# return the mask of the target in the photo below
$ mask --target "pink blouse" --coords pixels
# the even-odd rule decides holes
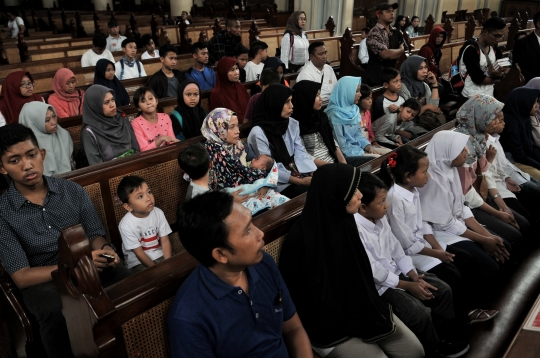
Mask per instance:
[[[142,115],[135,118],[131,123],[132,126],[141,151],[144,151],[156,148],[156,139],[161,136],[166,136],[175,137],[171,120],[168,114],[162,113],[158,113],[158,119],[157,123],[149,123]]]

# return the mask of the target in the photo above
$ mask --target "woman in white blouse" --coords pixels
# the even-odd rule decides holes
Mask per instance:
[[[281,60],[285,65],[289,72],[297,72],[309,59],[308,51],[309,43],[307,36],[304,30],[303,30],[306,24],[307,19],[305,11],[296,11],[288,18],[286,29],[281,41]]]

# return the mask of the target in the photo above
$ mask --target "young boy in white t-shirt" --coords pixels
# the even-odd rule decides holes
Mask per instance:
[[[117,195],[123,203],[124,208],[129,212],[120,220],[119,229],[122,238],[125,266],[134,273],[139,272],[160,262],[172,256],[172,247],[168,236],[172,231],[168,223],[162,210],[154,206],[155,201],[154,196],[149,187],[143,178],[136,176],[125,176],[119,184],[117,191]]]
[[[260,76],[263,70],[264,66],[264,62],[268,56],[267,52],[268,46],[265,42],[257,41],[251,44],[250,51],[252,56],[252,60],[247,63],[245,67],[246,75],[246,81],[256,81],[260,80]]]
[[[141,77],[146,77],[147,75],[143,66],[141,62],[136,59],[137,48],[136,39],[129,38],[122,41],[122,50],[124,54],[120,60],[115,63],[115,75],[119,80],[123,80]]]

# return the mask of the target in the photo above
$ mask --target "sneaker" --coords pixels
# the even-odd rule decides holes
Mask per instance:
[[[451,342],[441,341],[439,345],[436,350],[438,354],[442,357],[449,358],[454,358],[461,357],[469,351],[470,347],[468,343],[464,341],[456,342]]]

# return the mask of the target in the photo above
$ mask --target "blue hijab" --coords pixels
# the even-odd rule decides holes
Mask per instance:
[[[360,121],[360,113],[358,105],[354,103],[357,88],[361,83],[361,78],[359,77],[345,76],[338,80],[338,81],[331,93],[328,107],[325,111],[333,125],[339,125],[358,124]]]

